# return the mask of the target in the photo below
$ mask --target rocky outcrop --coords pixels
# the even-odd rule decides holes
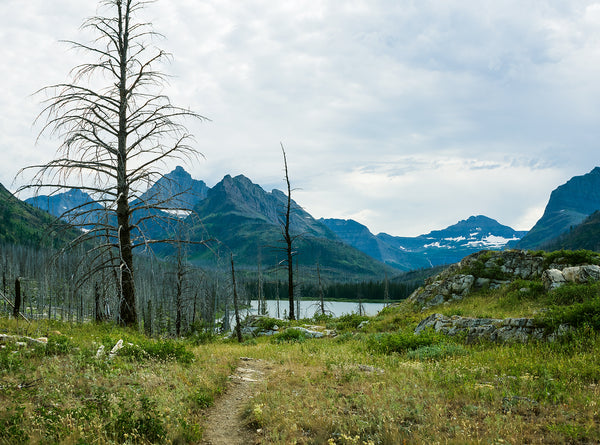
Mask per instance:
[[[584,266],[566,267],[561,270],[554,268],[545,270],[542,275],[542,281],[546,290],[550,290],[555,289],[567,283],[586,284],[591,282],[600,280],[600,266],[594,265],[582,265]]]
[[[569,330],[567,326],[561,326],[557,332],[548,334],[544,328],[537,326],[534,320],[530,318],[510,318],[502,319],[462,317],[458,316],[447,317],[441,314],[432,314],[419,323],[415,331],[415,335],[428,328],[451,336],[464,334],[466,343],[475,343],[481,341],[488,341],[502,343],[525,343],[532,339],[552,341]]]
[[[558,263],[546,264],[545,257],[527,251],[515,250],[508,251],[482,251],[466,257],[460,262],[449,267],[442,273],[426,281],[425,285],[413,292],[408,300],[425,309],[453,301],[460,300],[474,290],[485,288],[495,289],[518,279],[529,280],[542,279],[547,289],[554,289],[568,282],[579,283],[587,283],[593,280],[600,280],[600,266],[592,265],[573,266],[569,264]]]

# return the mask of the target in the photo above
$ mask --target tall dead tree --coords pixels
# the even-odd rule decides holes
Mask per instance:
[[[71,82],[53,85],[40,90],[48,95],[38,119],[46,121],[39,135],[46,133],[58,136],[62,141],[55,159],[45,164],[26,167],[36,169],[32,183],[22,188],[51,189],[53,193],[78,188],[92,196],[94,203],[71,210],[71,218],[64,218],[86,227],[76,244],[92,238],[96,239],[96,246],[92,249],[93,259],[98,262],[98,268],[114,268],[117,272],[117,283],[120,301],[119,320],[123,325],[137,325],[133,252],[136,247],[157,241],[144,239],[142,228],[144,221],[152,217],[151,207],[157,207],[157,203],[146,203],[141,197],[144,190],[160,176],[159,169],[169,158],[190,158],[198,154],[189,144],[190,136],[181,122],[182,118],[190,117],[204,120],[202,116],[171,104],[169,98],[161,93],[167,76],[157,69],[157,65],[170,58],[169,54],[154,45],[152,40],[159,35],[153,31],[151,24],[138,20],[139,12],[153,1],[137,0],[101,0],[98,15],[86,20],[82,26],[97,36],[91,43],[67,42],[82,53],[93,56],[94,61],[82,63],[71,70]],[[97,214],[102,212],[109,214],[104,223]],[[110,235],[103,240],[106,231]],[[81,223],[92,221],[93,225]]]
[[[296,254],[294,247],[294,242],[297,237],[292,235],[290,230],[291,224],[291,213],[292,209],[291,188],[288,171],[287,160],[283,144],[281,144],[282,153],[283,153],[285,177],[287,188],[287,200],[281,224],[282,237],[284,242],[285,259],[282,263],[285,267],[288,273],[288,295],[289,309],[288,318],[291,320],[295,320],[294,296],[294,281],[293,258]]]

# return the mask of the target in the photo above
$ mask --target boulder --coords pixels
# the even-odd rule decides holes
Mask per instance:
[[[555,268],[546,270],[542,275],[542,280],[547,291],[548,290],[555,289],[567,283],[584,284],[600,280],[600,266],[594,265],[581,265],[583,266],[566,267],[561,270]]]
[[[468,343],[475,343],[482,340],[500,343],[525,343],[532,339],[542,339],[546,338],[551,341],[555,340],[559,336],[565,333],[567,328],[561,328],[561,332],[547,335],[543,328],[536,326],[535,321],[529,318],[511,318],[503,319],[477,318],[454,316],[450,317],[439,314],[433,314],[421,321],[414,331],[417,334],[428,328],[452,336],[461,334],[466,336],[465,341]]]

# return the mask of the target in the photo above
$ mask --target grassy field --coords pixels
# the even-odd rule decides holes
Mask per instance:
[[[431,332],[413,335],[413,328],[431,312],[417,311],[408,304],[386,309],[360,330],[358,324],[368,318],[352,315],[334,319],[310,320],[337,330],[336,338],[309,339],[288,333],[254,339],[239,344],[223,339],[197,336],[179,340],[148,339],[138,333],[109,325],[74,325],[40,322],[25,324],[1,318],[0,333],[32,337],[49,337],[47,346],[35,346],[6,341],[0,351],[0,443],[63,443],[67,444],[140,443],[199,443],[206,409],[218,401],[241,356],[270,361],[273,371],[256,387],[257,395],[246,403],[245,418],[249,428],[260,430],[259,441],[271,444],[386,444],[439,443],[443,444],[600,443],[600,338],[594,317],[600,312],[596,286],[574,287],[547,293],[535,282],[519,283],[498,291],[487,291],[443,308],[443,313],[479,316],[534,316],[551,326],[562,318],[571,320],[577,328],[561,341],[549,343],[465,345],[462,341]],[[109,352],[121,338],[126,346],[111,358]],[[530,292],[519,291],[529,285]],[[103,344],[105,353],[97,354]]]

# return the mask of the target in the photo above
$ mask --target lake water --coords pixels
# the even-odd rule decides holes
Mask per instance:
[[[354,313],[359,313],[358,302],[349,302],[325,301],[325,310],[332,314],[335,318],[342,315]],[[296,318],[312,318],[316,312],[320,313],[320,302],[317,300],[300,300],[300,315],[296,314]],[[284,318],[287,314],[289,307],[289,302],[286,300],[279,300],[279,315],[278,313],[276,300],[266,300],[267,306],[268,316],[275,318]],[[382,303],[368,303],[362,303],[362,311],[363,315],[375,315],[386,306]],[[252,314],[256,314],[258,309],[258,300],[252,300],[252,309],[244,309],[241,315],[245,315],[248,311]]]

